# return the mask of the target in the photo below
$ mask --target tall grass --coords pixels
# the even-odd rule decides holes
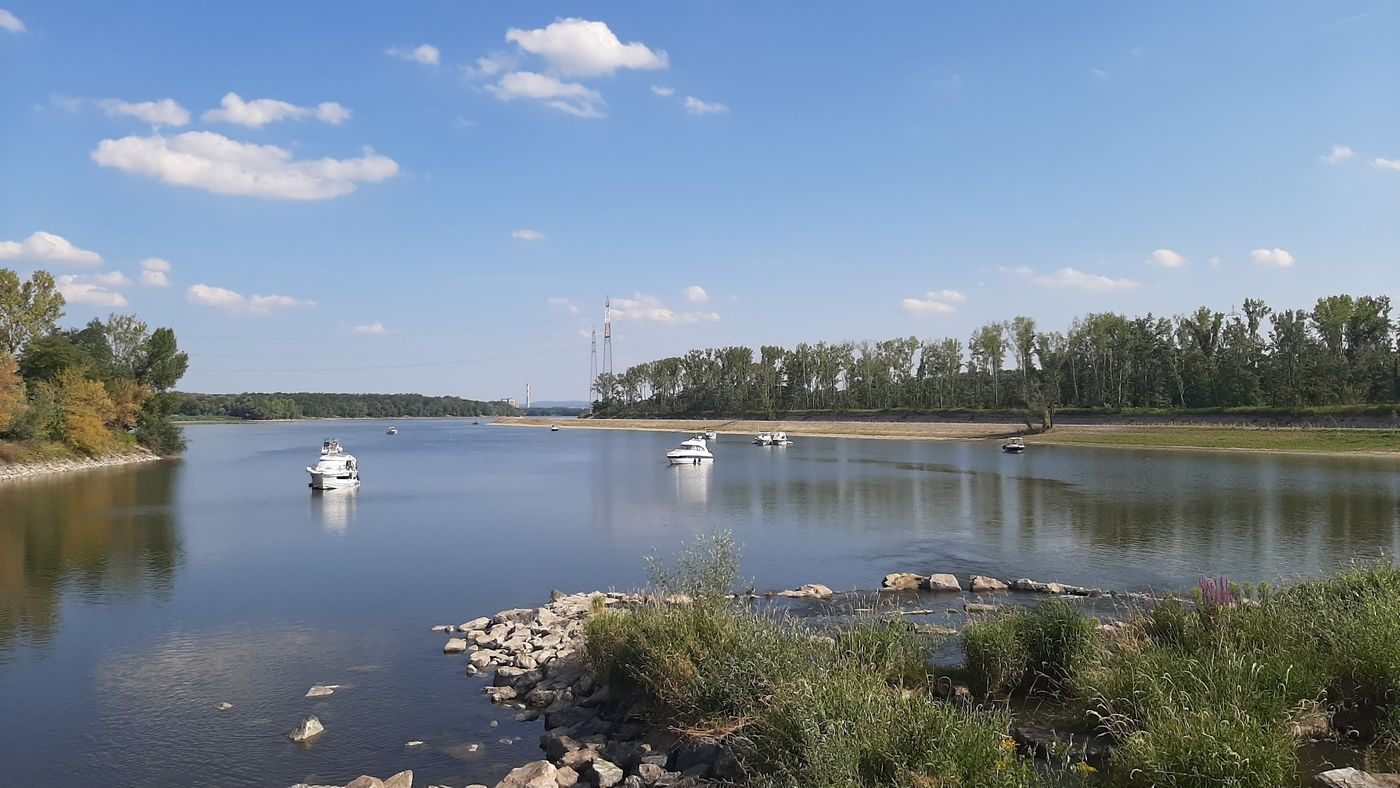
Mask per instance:
[[[1062,694],[1069,690],[1090,655],[1093,632],[1092,623],[1064,600],[1049,600],[1024,611],[1008,614],[990,621],[970,623],[963,631],[962,640],[974,691],[984,696],[1021,690]]]

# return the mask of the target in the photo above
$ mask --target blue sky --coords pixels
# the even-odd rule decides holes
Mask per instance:
[[[695,347],[907,336],[964,338],[980,323],[1026,313],[1053,329],[1088,311],[1182,313],[1202,304],[1226,310],[1251,295],[1288,308],[1336,291],[1396,295],[1400,218],[1400,7],[1385,3],[891,3],[867,8],[846,3],[482,4],[428,2],[397,9],[368,3],[0,2],[0,265],[64,276],[70,325],[117,309],[175,329],[193,359],[185,390],[417,391],[480,397],[521,396],[528,380],[538,400],[586,397],[589,328],[613,295],[617,367]]]

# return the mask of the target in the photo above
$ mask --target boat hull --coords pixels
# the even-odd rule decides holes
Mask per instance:
[[[668,462],[672,465],[682,465],[709,464],[714,462],[714,456],[706,457],[702,456],[675,457],[667,455]]]
[[[313,489],[324,490],[345,489],[359,486],[360,482],[358,473],[347,474],[326,474],[309,472],[310,479],[309,486]]]

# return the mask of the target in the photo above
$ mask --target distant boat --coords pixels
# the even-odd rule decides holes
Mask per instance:
[[[683,441],[677,448],[667,452],[666,457],[671,465],[696,465],[714,462],[714,456],[707,446],[705,435],[701,434]]]
[[[475,420],[471,423],[474,425],[479,425],[480,423],[480,421],[479,420]]]
[[[708,441],[713,441],[717,440],[717,433],[711,430],[710,432],[703,433]]]
[[[355,457],[344,450],[338,440],[331,439],[323,442],[320,457],[316,466],[305,468],[310,476],[309,486],[315,489],[324,490],[348,488],[358,486],[360,482],[358,464]]]
[[[560,430],[560,427],[557,425],[551,425],[550,429],[552,432],[556,432]]]
[[[755,437],[753,444],[761,446],[786,446],[792,444],[785,432],[764,432]]]
[[[1018,436],[1010,438],[1007,442],[1003,444],[1001,448],[1003,452],[1010,453],[1019,454],[1024,452],[1026,448],[1023,438]]]
[[[398,429],[392,426],[385,433],[389,435],[394,435],[398,434]]]

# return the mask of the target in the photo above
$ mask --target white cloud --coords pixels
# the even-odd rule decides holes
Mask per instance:
[[[103,262],[101,256],[96,252],[78,248],[62,236],[38,230],[21,242],[7,241],[0,241],[0,260],[24,260],[29,261],[63,263],[84,266],[99,265]]]
[[[1059,288],[1063,287],[1099,291],[1118,291],[1135,289],[1140,283],[1124,278],[1115,279],[1100,275],[1083,272],[1071,267],[1066,267],[1052,273],[1031,277],[1031,281],[1042,286]]]
[[[495,85],[486,86],[488,90],[503,102],[521,98],[543,101],[551,108],[580,117],[602,117],[598,107],[604,101],[599,93],[579,83],[561,81],[555,77],[527,71],[505,73]]]
[[[574,303],[572,299],[565,297],[550,297],[547,302],[552,306],[557,306],[562,307],[568,310],[569,314],[577,316],[582,312],[578,306]]]
[[[131,102],[111,98],[98,100],[94,102],[110,117],[122,115],[134,117],[154,125],[184,126],[190,122],[190,113],[172,99],[168,98],[157,101]]]
[[[1333,145],[1327,154],[1320,156],[1321,160],[1331,165],[1335,165],[1354,157],[1355,153],[1350,147],[1344,146]]]
[[[937,291],[928,291],[923,298],[906,298],[902,300],[901,305],[906,312],[916,315],[949,314],[956,312],[955,303],[963,303],[967,301],[967,296],[960,291],[949,289],[945,289]]]
[[[1020,278],[1027,279],[1034,275],[1034,270],[1028,266],[1020,266],[1012,267],[998,266],[997,270],[1002,273],[1010,273]]]
[[[401,59],[422,64],[437,66],[440,62],[440,49],[426,43],[412,48],[391,47],[385,50],[385,54]]]
[[[506,53],[492,53],[486,56],[478,57],[472,65],[461,67],[463,75],[468,79],[476,79],[492,77],[515,68],[518,63],[518,59]]]
[[[650,88],[651,92],[658,96],[665,97],[673,96],[675,92],[674,88],[667,86],[652,85]]]
[[[507,31],[506,40],[514,43],[526,52],[539,55],[549,62],[554,71],[565,76],[595,76],[611,74],[622,68],[639,69],[664,69],[669,64],[666,52],[653,51],[641,42],[622,43],[605,23],[574,18],[559,19],[544,28],[528,30],[512,28]]]
[[[1378,168],[1387,169],[1400,170],[1400,159],[1374,158],[1372,164]]]
[[[254,295],[250,298],[246,298],[238,292],[215,286],[196,284],[187,288],[186,298],[189,303],[223,309],[233,312],[250,312],[264,314],[275,308],[311,307],[316,305],[314,301],[303,300],[281,295]]]
[[[312,117],[334,125],[342,123],[351,117],[352,111],[336,102],[324,102],[314,107],[303,107],[284,101],[272,99],[256,99],[248,102],[234,92],[228,92],[221,101],[221,108],[208,110],[202,116],[202,120],[207,123],[215,122],[230,123],[252,128],[259,128],[269,123],[290,119],[301,119]]]
[[[1218,268],[1221,263],[1221,258],[1218,256],[1214,256],[1210,258],[1209,264],[1213,268]]]
[[[710,296],[706,290],[700,285],[692,285],[685,288],[685,294],[688,300],[694,303],[705,303],[710,300]]]
[[[4,9],[0,9],[0,28],[12,33],[24,33],[27,29],[24,23],[12,13]]]
[[[141,262],[142,271],[139,276],[140,283],[145,286],[166,287],[171,284],[167,274],[171,269],[171,264],[166,260],[159,258],[149,258]]]
[[[693,96],[687,96],[684,100],[684,106],[687,112],[694,115],[718,114],[728,112],[728,108],[726,104],[715,102],[706,102]]]
[[[720,320],[720,315],[714,312],[677,312],[669,308],[656,296],[637,293],[631,298],[612,298],[611,303],[611,314],[615,319],[642,322],[651,322],[673,324],[689,324],[705,322],[714,322]]]
[[[90,156],[99,164],[150,178],[172,185],[194,187],[215,193],[273,199],[306,200],[326,199],[352,193],[360,182],[376,183],[397,175],[399,168],[394,160],[376,154],[367,146],[361,158],[297,160],[290,151],[280,147],[239,142],[212,132],[187,132],[173,137],[153,136],[144,137],[130,136],[114,140],[102,140]]]
[[[1296,259],[1288,252],[1278,248],[1273,249],[1257,249],[1250,252],[1251,259],[1260,267],[1292,268]]]
[[[377,321],[369,324],[355,326],[353,332],[358,335],[380,336],[387,335],[389,332],[381,322]]]
[[[129,285],[131,281],[117,271],[110,274],[88,276],[62,275],[56,279],[56,287],[68,303],[113,307],[125,306],[128,302],[122,294],[111,289],[111,287]]]
[[[1090,73],[1097,78],[1102,79],[1108,79],[1108,74],[1105,70],[1094,68],[1096,69],[1091,69]]]
[[[516,239],[531,241],[542,240],[546,238],[546,234],[540,231],[529,229],[519,229],[512,232],[512,237]]]
[[[1157,249],[1152,254],[1147,264],[1168,268],[1178,268],[1182,266],[1186,263],[1186,258],[1172,250],[1166,249]]]

